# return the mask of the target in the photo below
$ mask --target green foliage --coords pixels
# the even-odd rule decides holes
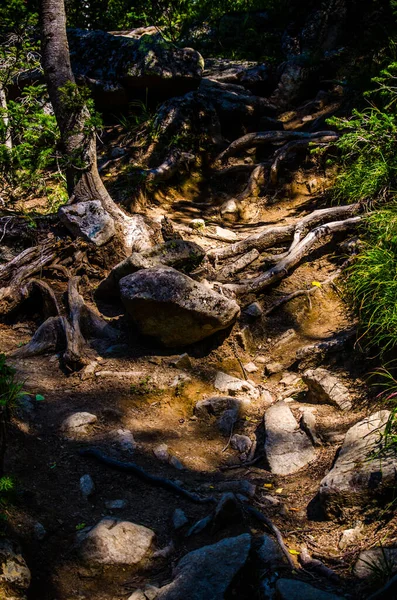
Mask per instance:
[[[16,403],[21,394],[23,385],[17,378],[15,369],[6,363],[6,358],[4,354],[0,354],[0,407],[10,410]]]
[[[359,315],[365,341],[378,348],[383,356],[397,345],[397,204],[395,200],[390,206],[374,212],[366,218],[366,240],[364,248],[350,268],[347,282],[347,286]]]
[[[47,103],[47,94],[44,84],[25,87],[20,98],[14,101],[9,101],[7,109],[0,109],[0,141],[4,141],[6,134],[6,127],[2,117],[7,115],[13,143],[12,149],[7,148],[4,143],[0,143],[0,183],[2,194],[11,199],[25,194],[46,195],[49,201],[49,209],[53,208],[66,199],[64,179],[57,167],[57,146],[59,139],[59,132],[55,118]]]
[[[342,169],[336,180],[334,191],[336,198],[342,202],[354,202],[376,198],[383,199],[388,198],[391,190],[395,189],[397,181],[397,155],[395,151],[395,146],[397,138],[397,115],[374,107],[360,112],[354,110],[351,118],[337,118],[329,119],[329,124],[336,126],[345,132],[335,144],[340,151]]]
[[[376,77],[371,80],[375,88],[363,94],[369,101],[370,106],[362,111],[354,110],[350,118],[332,118],[328,120],[329,124],[338,128],[342,131],[342,135],[335,145],[340,154],[341,170],[336,180],[334,191],[336,198],[343,202],[379,199],[383,200],[390,199],[392,192],[396,189],[397,179],[397,156],[395,152],[395,146],[397,139],[397,114],[395,110],[397,99],[397,63],[393,62]]]

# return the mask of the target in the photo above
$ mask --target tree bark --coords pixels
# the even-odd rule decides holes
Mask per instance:
[[[95,200],[100,201],[104,209],[114,219],[117,236],[127,252],[131,249],[132,243],[131,218],[116,205],[108,193],[99,174],[97,164],[95,129],[89,125],[89,111],[82,101],[77,88],[74,90],[75,81],[71,66],[68,42],[66,32],[66,20],[64,0],[41,0],[41,9],[42,59],[44,72],[46,77],[49,95],[60,131],[64,154],[67,161],[66,174],[70,204]],[[65,89],[69,87],[70,98]]]
[[[1,116],[3,123],[5,132],[4,139],[4,144],[7,149],[11,151],[13,147],[12,142],[11,131],[9,122],[9,118],[7,110],[7,103],[6,94],[4,88],[0,82],[0,108],[4,111]]]

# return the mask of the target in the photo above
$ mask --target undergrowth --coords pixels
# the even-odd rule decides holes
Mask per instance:
[[[342,167],[336,181],[333,192],[336,199],[342,203],[359,201],[366,205],[369,211],[363,222],[361,233],[363,244],[362,248],[348,272],[347,289],[359,316],[362,342],[376,349],[382,358],[397,346],[397,200],[395,194],[397,187],[397,156],[395,149],[397,138],[397,89],[395,85],[397,74],[397,62],[393,62],[373,80],[374,88],[365,94],[369,103],[368,108],[362,111],[354,111],[351,118],[333,118],[329,122],[341,130],[342,134],[336,145],[339,152]]]
[[[379,349],[380,354],[384,356],[397,345],[397,200],[385,207],[374,211],[365,218],[364,247],[348,271],[347,288],[351,296],[353,303],[359,314],[363,341]]]

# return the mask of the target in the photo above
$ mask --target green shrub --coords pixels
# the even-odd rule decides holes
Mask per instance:
[[[347,281],[347,287],[351,295],[352,301],[358,312],[365,342],[378,347],[380,353],[384,355],[397,345],[397,200],[388,207],[375,211],[366,218],[365,240],[363,249],[349,270]]]
[[[0,354],[0,407],[10,410],[16,403],[21,394],[23,385],[16,377],[16,370],[6,363],[6,357],[4,354]]]
[[[335,197],[342,202],[354,202],[375,199],[386,199],[390,196],[390,192],[396,188],[397,178],[397,155],[395,151],[397,139],[397,115],[388,112],[384,109],[373,107],[361,112],[354,110],[351,118],[337,118],[329,119],[329,124],[343,130],[343,134],[335,145],[340,152],[341,160],[341,170],[336,180],[334,190]]]

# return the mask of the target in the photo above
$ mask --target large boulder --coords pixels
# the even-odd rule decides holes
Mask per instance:
[[[123,277],[136,272],[142,269],[152,268],[160,266],[170,266],[188,273],[196,268],[204,258],[205,252],[199,245],[193,242],[176,239],[155,246],[142,252],[134,252],[112,269],[107,278],[102,281],[97,290],[98,295],[106,297],[111,296],[117,296],[119,293],[119,282]]]
[[[203,547],[184,556],[177,565],[174,571],[174,580],[160,590],[157,600],[223,600],[232,580],[245,564],[247,560],[251,544],[250,534],[243,534],[237,537],[224,539],[212,545]]]
[[[240,309],[236,302],[219,294],[203,284],[194,281],[187,276],[170,267],[158,267],[142,270],[122,278],[119,282],[122,300],[127,311],[142,333],[156,338],[167,347],[185,346],[201,340],[232,325],[239,315]]]
[[[267,409],[264,417],[265,425],[265,448],[266,458],[272,473],[283,475],[293,474],[315,459],[316,453],[311,441],[304,431],[301,430],[296,420],[288,406],[282,399]]]
[[[149,556],[155,535],[153,531],[143,526],[127,521],[107,517],[88,530],[84,530],[78,535],[79,549],[79,553],[86,564],[93,565],[134,565],[140,563],[144,558]]]
[[[73,71],[77,80],[88,84],[99,107],[103,110],[126,107],[132,99],[140,96],[144,99],[149,88],[149,100],[177,96],[197,88],[203,71],[204,61],[198,52],[190,48],[179,48],[165,41],[160,34],[151,31],[137,34],[117,35],[101,31],[91,31],[71,28],[68,32],[68,37]]]
[[[359,422],[348,430],[344,442],[333,467],[320,483],[319,498],[328,516],[343,516],[349,508],[366,505],[370,498],[376,496],[380,498],[383,494],[394,490],[396,485],[397,462],[392,453],[377,454],[381,447],[381,441],[389,415],[389,411],[381,410]]]

